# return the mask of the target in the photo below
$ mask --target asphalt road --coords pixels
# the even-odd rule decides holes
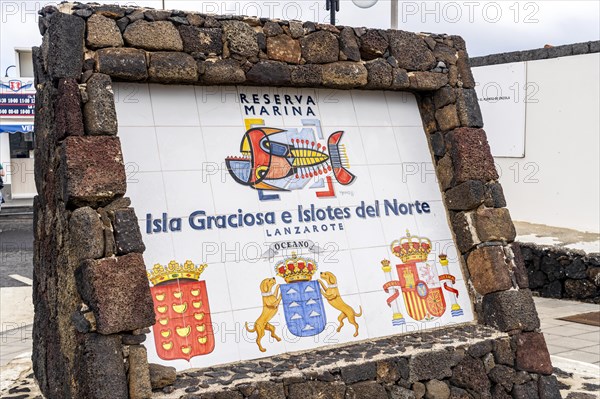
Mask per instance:
[[[0,288],[5,287],[19,287],[29,285],[8,276],[11,275],[17,275],[25,277],[29,279],[33,279],[33,266],[32,262],[33,252],[33,224],[32,219],[17,219],[2,217],[0,220]]]

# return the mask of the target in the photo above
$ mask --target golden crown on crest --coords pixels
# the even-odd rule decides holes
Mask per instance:
[[[199,280],[200,276],[207,266],[207,264],[196,265],[190,260],[186,260],[182,265],[172,259],[167,266],[163,266],[160,264],[155,264],[151,272],[147,273],[148,278],[154,286],[155,285],[179,279],[186,279]]]
[[[426,261],[431,251],[431,241],[427,238],[423,237],[411,236],[409,230],[407,230],[407,235],[398,240],[392,241],[391,248],[393,254],[401,259],[403,263],[420,262]]]
[[[298,257],[296,253],[294,251],[291,257],[278,262],[275,266],[275,270],[278,276],[282,277],[288,283],[299,281],[310,281],[317,269],[316,263],[313,259]]]

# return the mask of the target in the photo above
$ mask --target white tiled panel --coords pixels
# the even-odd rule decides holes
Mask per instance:
[[[171,261],[209,265],[198,279],[205,281],[213,326],[215,346],[212,352],[186,360],[160,361],[151,335],[147,341],[152,360],[181,369],[208,366],[437,327],[474,320],[470,300],[433,169],[432,160],[414,96],[406,93],[243,87],[205,87],[115,84],[121,141],[129,178],[128,192],[137,213],[146,248],[144,256],[148,269],[157,263],[165,266]],[[307,314],[302,317],[326,317],[324,331],[312,336],[296,337],[286,323],[283,301],[272,295],[285,283],[275,266],[292,255],[317,262],[312,281],[321,280],[321,272],[331,272],[337,279],[337,284],[325,283],[315,294],[323,303],[324,315]],[[426,261],[432,272],[427,278],[425,262],[417,264],[419,275],[414,279],[427,281],[429,291],[422,290],[423,302],[439,286],[446,309],[440,317],[411,318],[402,294],[388,305],[388,299],[400,288],[397,268],[402,262],[391,250],[409,232],[415,240],[431,241],[431,249]],[[333,155],[327,139],[337,131],[343,131],[340,149],[344,166],[357,178],[345,186],[326,168]],[[338,333],[340,309],[353,313],[360,332],[355,338],[355,327],[346,320]],[[238,182],[226,168],[226,158],[237,157],[239,167]],[[256,128],[252,154],[241,153],[251,142],[245,138],[246,128]],[[314,165],[313,149],[320,151],[327,163]],[[265,185],[254,185],[253,176],[266,173]],[[418,212],[414,202],[429,204],[429,212]],[[392,271],[386,275],[380,261],[389,259]],[[313,220],[299,220],[299,207],[306,211]],[[292,172],[283,180],[268,180],[278,173],[283,177],[288,169]],[[439,276],[451,274],[455,279],[451,285],[449,280],[438,281]],[[448,266],[441,266],[439,254],[447,254]],[[403,314],[402,322],[391,323],[394,313]],[[325,298],[322,287],[330,294],[338,292],[337,299]],[[257,344],[257,332],[266,329],[260,340],[264,353]],[[166,231],[152,231],[167,220]],[[311,296],[297,298],[303,308]],[[271,325],[281,341],[271,338]],[[273,278],[268,292],[263,284]],[[309,181],[301,185],[303,172]],[[279,196],[271,201],[264,196]],[[398,216],[390,210],[397,206]],[[283,243],[291,248],[278,248]]]

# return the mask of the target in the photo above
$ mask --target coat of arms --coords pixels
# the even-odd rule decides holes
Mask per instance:
[[[213,351],[215,344],[211,321],[210,311],[205,281],[199,281],[200,276],[207,266],[206,264],[196,265],[188,260],[182,265],[172,260],[166,267],[157,263],[147,275],[153,285],[151,289],[157,321],[153,328],[154,339],[158,356],[164,360],[184,359],[189,361],[193,357],[207,354]]]
[[[456,300],[459,293],[453,286],[456,278],[448,272],[448,261],[446,255],[439,254],[439,262],[446,273],[439,275],[435,263],[428,260],[431,249],[431,242],[428,238],[413,237],[407,230],[407,236],[391,243],[391,250],[394,255],[401,259],[402,263],[395,265],[397,279],[392,273],[393,268],[389,260],[382,260],[381,265],[387,281],[383,287],[386,293],[392,293],[386,302],[393,311],[392,325],[399,325],[406,324],[399,304],[402,300],[408,314],[412,319],[419,321],[431,321],[442,316],[446,310],[446,303],[443,289],[451,293],[451,313],[453,317],[461,316],[463,312]]]
[[[264,352],[267,350],[262,346],[261,341],[267,331],[278,341],[282,340],[276,333],[274,325],[269,322],[279,312],[279,306],[283,301],[283,309],[287,327],[292,334],[299,337],[305,337],[317,335],[324,330],[327,322],[325,312],[324,299],[333,307],[341,312],[338,317],[339,325],[336,332],[339,332],[344,325],[344,320],[348,321],[355,329],[354,337],[359,335],[359,326],[355,318],[362,316],[362,306],[359,313],[355,312],[353,308],[344,302],[339,293],[336,276],[330,272],[320,272],[320,280],[311,280],[317,269],[317,265],[314,259],[299,257],[293,252],[291,257],[278,262],[275,267],[277,275],[285,280],[285,284],[278,285],[275,278],[267,278],[261,282],[260,287],[263,303],[263,310],[251,329],[246,322],[246,330],[257,333],[256,342],[260,351]]]

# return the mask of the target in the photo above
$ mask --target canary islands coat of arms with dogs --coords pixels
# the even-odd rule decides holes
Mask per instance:
[[[205,281],[199,281],[200,275],[207,268],[206,264],[196,265],[189,260],[182,264],[172,260],[166,267],[157,263],[147,275],[153,286],[151,290],[157,322],[153,327],[153,333],[157,355],[164,360],[173,360],[178,359],[189,360],[193,357],[207,354],[213,351],[215,344],[207,292]]]
[[[277,278],[266,278],[261,282],[260,287],[262,298],[263,310],[251,328],[247,322],[245,328],[252,333],[256,333],[256,342],[260,351],[266,351],[261,342],[267,330],[276,341],[282,341],[276,332],[276,327],[270,321],[279,312],[279,305],[283,302],[283,310],[287,327],[292,334],[299,337],[307,337],[320,334],[325,328],[327,322],[324,301],[339,311],[337,332],[340,332],[345,320],[355,328],[354,337],[359,335],[359,326],[356,319],[362,315],[362,306],[359,313],[342,299],[337,284],[337,278],[332,272],[321,272],[319,280],[312,280],[313,275],[318,271],[317,263],[312,259],[297,256],[294,252],[291,257],[278,262],[275,267],[276,275],[285,280],[285,284],[277,284]]]

